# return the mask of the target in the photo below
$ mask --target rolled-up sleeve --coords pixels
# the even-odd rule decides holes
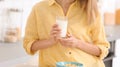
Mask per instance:
[[[109,51],[108,50],[109,48],[102,45],[97,45],[101,50],[101,55],[97,58],[103,59],[108,55]]]
[[[99,57],[97,58],[102,59],[103,59],[108,55],[110,46],[109,42],[107,40],[104,28],[104,24],[101,22],[101,18],[102,17],[98,16],[96,21],[95,22],[92,26],[91,33],[92,33],[91,37],[94,45],[98,46],[101,51],[101,53]]]
[[[31,49],[33,42],[36,42],[34,41],[38,40],[38,36],[37,27],[36,16],[35,11],[35,7],[33,7],[32,11],[29,16],[27,22],[25,30],[25,34],[24,38],[23,43],[24,48],[28,54],[32,55],[36,52],[32,52]]]

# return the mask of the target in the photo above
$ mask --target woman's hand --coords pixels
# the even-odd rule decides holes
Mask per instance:
[[[62,45],[66,47],[72,47],[76,48],[78,46],[79,42],[80,41],[73,36],[69,34],[66,38],[60,38],[59,40]]]
[[[100,48],[95,45],[89,43],[79,40],[73,36],[72,35],[68,35],[68,37],[66,38],[62,38],[60,39],[60,43],[64,46],[69,47],[78,48],[87,53],[92,54],[90,55],[100,56],[101,52]]]
[[[60,33],[61,31],[58,25],[56,24],[55,23],[52,27],[50,34],[50,40],[52,44],[53,44],[57,43],[59,38],[60,38]]]
[[[45,40],[41,40],[35,41],[32,45],[31,51],[34,52],[38,50],[47,48],[57,43],[58,41],[59,36],[60,34],[60,30],[57,24],[54,24],[52,27],[50,34],[50,38]]]

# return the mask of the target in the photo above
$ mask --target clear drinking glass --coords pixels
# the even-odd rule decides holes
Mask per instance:
[[[67,17],[56,17],[56,22],[60,28],[61,30],[61,35],[59,36],[63,37],[66,37],[67,31],[68,20]]]

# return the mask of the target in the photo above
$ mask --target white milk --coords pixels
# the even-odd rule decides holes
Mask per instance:
[[[61,17],[57,17],[56,20],[56,22],[59,26],[61,30],[61,37],[66,37],[67,31],[67,26],[68,22],[67,18]]]

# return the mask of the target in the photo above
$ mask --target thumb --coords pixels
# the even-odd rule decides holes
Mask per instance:
[[[67,34],[68,37],[72,37],[72,34]]]

